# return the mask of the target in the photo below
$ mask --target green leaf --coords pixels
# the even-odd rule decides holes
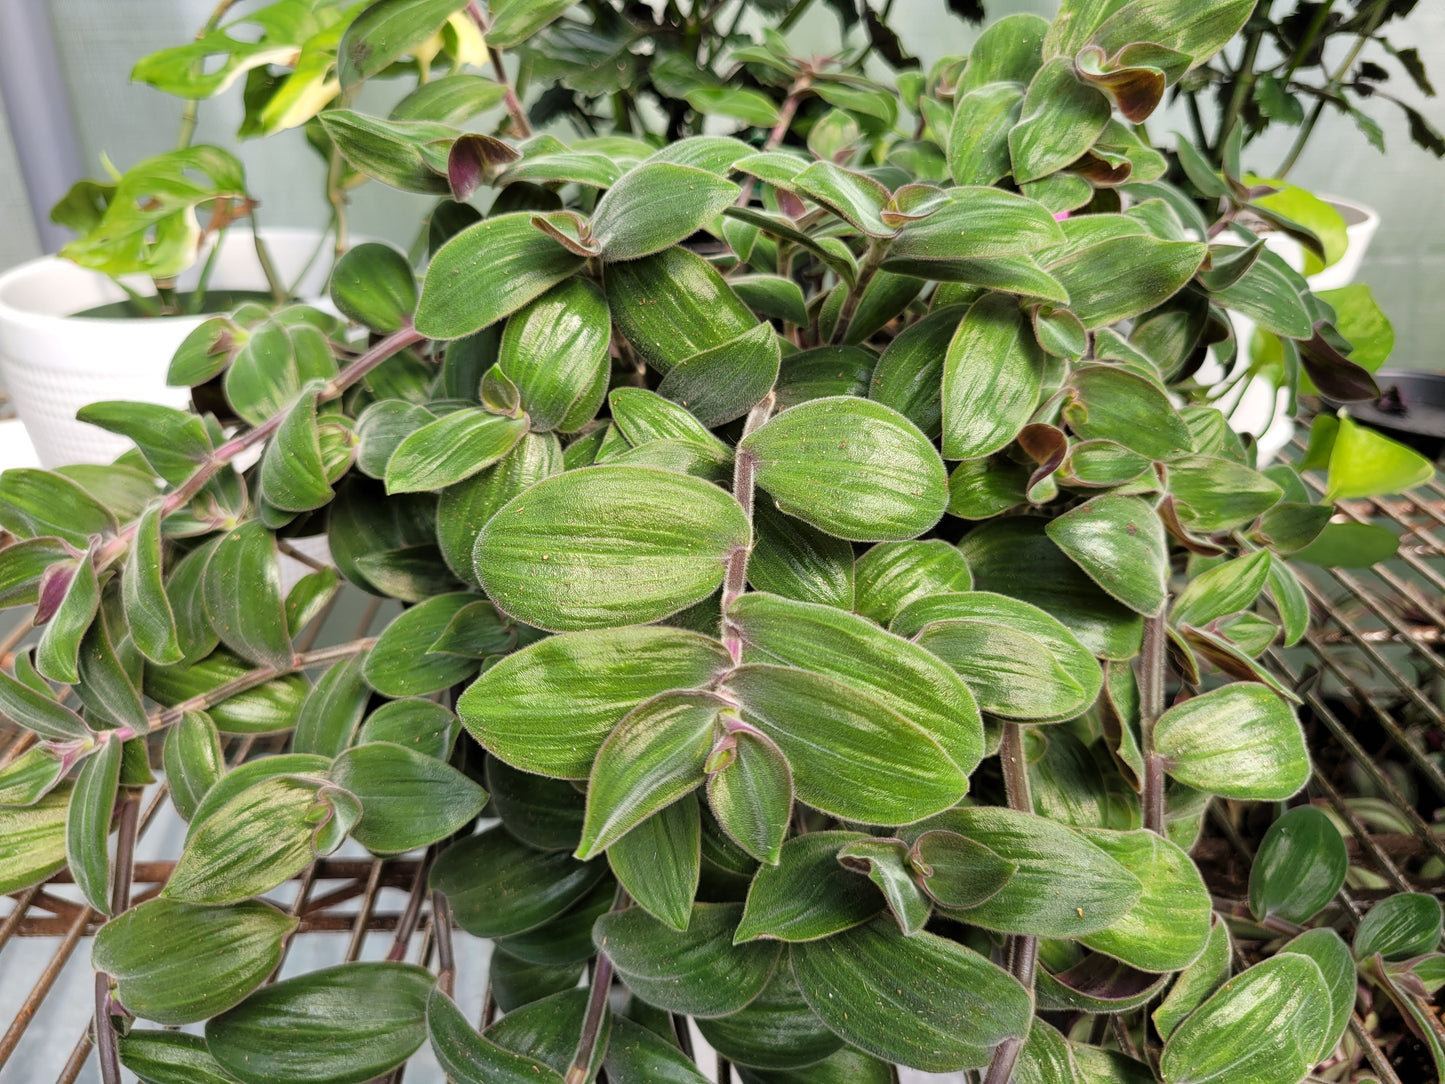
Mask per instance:
[[[23,807],[32,806],[53,789],[66,774],[67,765],[62,757],[43,745],[32,747],[0,767],[0,806]]]
[[[1434,476],[1434,465],[1413,449],[1356,423],[1342,411],[1329,462],[1328,485],[1324,498],[1326,502],[1362,498],[1400,492],[1422,484]]]
[[[1000,450],[1015,438],[1037,405],[1045,363],[1015,299],[1005,294],[987,294],[969,309],[948,347],[942,374],[943,455],[951,459],[975,458]]]
[[[476,539],[482,528],[503,505],[535,482],[561,472],[563,464],[561,446],[554,435],[529,433],[523,436],[508,454],[495,464],[464,481],[443,491],[437,503],[436,520],[437,542],[449,568],[466,582],[476,584],[476,573],[472,557]]]
[[[804,296],[798,284],[792,280],[775,275],[754,274],[734,277],[729,280],[733,289],[746,305],[759,315],[803,326],[809,322]]]
[[[494,414],[479,408],[463,408],[440,417],[410,434],[399,444],[386,465],[386,484],[388,493],[411,492],[438,489],[457,483],[496,463],[512,449],[527,430],[527,420]]]
[[[923,541],[884,542],[872,547],[858,558],[855,564],[856,602],[854,608],[860,615],[885,626],[908,604],[925,595],[966,591],[972,588],[972,577],[965,559],[957,548],[939,539]]]
[[[154,662],[165,664],[179,662],[183,656],[175,616],[162,579],[161,521],[159,505],[153,505],[140,517],[131,549],[122,571],[122,595],[126,621],[136,648]]]
[[[1227,459],[1208,456],[1186,456],[1169,464],[1168,481],[1169,492],[1175,499],[1178,518],[1185,527],[1208,533],[1225,530],[1248,523],[1276,504],[1282,495],[1280,488],[1265,475]]]
[[[463,74],[445,76],[422,83],[402,98],[390,113],[390,118],[396,120],[422,120],[445,124],[459,124],[503,102],[506,89],[497,82],[479,75]]]
[[[1140,879],[1098,844],[1043,816],[1003,808],[981,807],[952,810],[917,827],[927,830],[938,829],[955,832],[990,849],[999,857],[1017,867],[1001,889],[981,903],[957,913],[967,923],[1005,932],[1027,931],[1044,937],[1081,937],[1108,928],[1129,913],[1141,897]]]
[[[1137,497],[1107,495],[1096,497],[1052,520],[1046,528],[1048,536],[1106,592],[1131,609],[1146,616],[1158,615],[1166,602],[1169,572],[1168,545],[1163,525],[1149,502]]]
[[[407,1060],[426,1039],[426,1003],[435,981],[431,973],[419,966],[386,962],[356,962],[314,971],[260,989],[231,1010],[208,1021],[205,1032],[208,1051],[227,1069],[246,1084],[356,1084],[384,1074]]]
[[[1307,957],[1291,953],[1279,955],[1255,965],[1228,983],[1174,1030],[1164,1048],[1160,1068],[1171,1084],[1202,1084],[1207,1081],[1248,1080],[1262,1084],[1297,1084],[1313,1066],[1331,1018],[1331,994],[1317,964]]]
[[[708,765],[707,795],[712,812],[724,833],[749,855],[761,862],[776,864],[792,817],[794,790],[791,768],[776,744],[766,736],[744,728],[730,734],[733,745],[730,759],[726,759],[726,749],[714,750],[714,758],[720,751],[725,757],[720,764],[714,761]]]
[[[0,525],[22,539],[55,536],[84,552],[92,534],[111,535],[117,530],[116,516],[78,484],[63,475],[48,471],[24,468],[13,468],[0,473]]]
[[[876,886],[839,862],[839,853],[845,846],[868,838],[859,832],[823,831],[797,837],[782,846],[779,864],[760,867],[748,892],[745,910],[733,937],[735,945],[764,938],[790,942],[816,941],[869,921],[883,909],[886,902]]]
[[[92,966],[117,980],[117,997],[126,1008],[137,1015],[169,1026],[204,1020],[231,1007],[264,982],[280,961],[283,941],[297,928],[298,920],[265,903],[254,900],[225,907],[209,907],[154,898],[109,921],[97,934],[92,951]]]
[[[744,1008],[728,1016],[698,1020],[699,1031],[713,1048],[736,1064],[768,1070],[809,1067],[839,1051],[843,1041],[827,1028],[807,1004],[793,976],[791,967],[784,962],[774,972],[764,989]],[[847,1080],[856,1084],[861,1078],[851,1076]],[[805,1069],[802,1074],[816,1073],[816,1069]],[[775,1079],[770,1072],[766,1079]]]
[[[33,804],[21,807],[0,807],[0,892],[10,893],[41,882],[66,864],[66,823],[72,788],[70,784],[61,784]]]
[[[488,759],[486,765],[486,783],[493,809],[509,832],[519,840],[537,849],[574,851],[580,838],[585,811],[585,795],[569,782],[552,779],[519,770],[494,756]]]
[[[1018,869],[1018,864],[1003,858],[987,846],[951,831],[939,829],[924,832],[915,839],[908,855],[910,864],[928,898],[948,908],[968,908],[979,906],[998,893]]]
[[[892,632],[911,638],[954,668],[969,686],[983,711],[1004,717],[1036,721],[1055,721],[1074,717],[1094,702],[1103,683],[1099,663],[1063,625],[1038,607],[1001,595],[977,591],[921,598],[909,606],[892,622]]]
[[[828,605],[847,609],[853,606],[854,563],[852,545],[784,514],[768,501],[755,504],[753,521],[754,543],[747,565],[748,582],[756,591],[766,591],[801,601]]]
[[[330,819],[342,824],[356,812],[355,799],[317,779],[298,776],[276,776],[257,783],[236,795],[202,820],[198,815],[177,865],[162,894],[164,898],[194,903],[219,904],[239,902],[279,886],[314,860],[318,833]]]
[[[1004,16],[986,28],[972,46],[968,63],[959,79],[960,92],[997,81],[1005,81],[1026,84],[1042,64],[1044,42],[1052,37],[1049,21],[1039,15],[1021,13]],[[1056,21],[1066,23],[1067,15]]]
[[[742,509],[730,495],[698,479],[646,467],[600,466],[543,480],[509,502],[482,530],[476,546],[477,571],[484,589],[501,610],[542,629],[567,630],[611,627],[657,620],[705,598],[722,583],[725,562],[735,550],[748,545],[750,531]]]
[[[96,616],[100,601],[100,590],[93,555],[95,543],[90,554],[80,560],[71,576],[58,605],[45,625],[35,652],[35,668],[50,680],[74,685],[79,682],[78,657],[82,639]],[[42,602],[46,601],[44,596],[49,593],[42,590]]]
[[[967,789],[967,778],[923,729],[872,697],[832,679],[787,667],[752,665],[736,668],[727,678],[727,690],[739,700],[742,717],[774,741],[792,766],[798,800],[839,817],[874,824],[906,824],[953,805]]]
[[[163,750],[163,768],[172,803],[183,820],[190,822],[194,817],[205,795],[226,772],[219,734],[214,722],[205,712],[187,711],[167,730]]]
[[[262,497],[272,506],[283,511],[298,512],[319,508],[330,502],[333,495],[323,454],[317,408],[320,387],[313,384],[297,398],[266,448],[260,476]]]
[[[1074,634],[1090,652],[1106,659],[1131,659],[1137,652],[1142,635],[1143,619],[1105,594],[1096,584],[1047,537],[1045,521],[1014,516],[978,526],[959,544],[979,589],[1006,595],[1044,608]]]
[[[459,592],[437,596],[404,611],[389,623],[365,658],[362,675],[371,687],[386,696],[397,697],[425,695],[445,689],[470,677],[478,667],[474,659],[432,649],[460,612],[478,600],[476,594]]]
[[[348,26],[340,41],[337,58],[338,78],[343,89],[352,90],[362,81],[373,77],[438,33],[448,17],[465,5],[463,0],[378,0],[367,7]]]
[[[1191,450],[1192,438],[1188,427],[1159,386],[1143,377],[1116,366],[1090,365],[1074,371],[1069,382],[1069,396],[1063,408],[1063,416],[1072,431],[1083,440],[1104,439],[1116,441],[1152,459],[1173,459]]]
[[[66,826],[66,856],[76,885],[92,908],[103,915],[110,915],[110,866],[108,839],[118,791],[122,754],[122,742],[113,739],[104,742],[85,760],[71,796]]]
[[[1301,296],[1298,276],[1274,254],[1265,249],[1237,282],[1229,286],[1210,290],[1212,300],[1253,320],[1262,329],[1287,338],[1308,340],[1313,333],[1313,322],[1308,308]]]
[[[689,89],[684,96],[689,105],[703,115],[719,114],[742,121],[749,125],[759,127],[770,127],[778,121],[777,107],[761,92],[747,88],[700,85]]]
[[[1373,373],[1389,358],[1395,343],[1395,333],[1389,318],[1379,306],[1368,284],[1356,283],[1338,289],[1318,291],[1316,296],[1330,305],[1335,313],[1334,326],[1354,348],[1349,353],[1349,360]]]
[[[1269,580],[1272,563],[1269,551],[1262,550],[1212,567],[1191,580],[1175,600],[1170,616],[1172,622],[1178,625],[1186,624],[1202,627],[1222,617],[1245,610],[1252,605]]]
[[[227,1073],[208,1051],[202,1036],[164,1030],[134,1028],[117,1040],[120,1063],[148,1084],[236,1084],[236,1078]]]
[[[12,542],[0,550],[0,607],[37,604],[41,587],[49,581],[46,572],[52,565],[72,559],[72,550],[58,538],[38,538]]]
[[[404,255],[389,245],[375,242],[354,245],[344,253],[333,268],[329,283],[329,295],[339,311],[354,322],[380,333],[394,332],[409,324],[417,304],[417,288],[411,266]],[[418,0],[383,0],[377,7],[416,4]],[[419,0],[435,5],[439,0]],[[450,5],[454,0],[440,0]]]
[[[511,956],[503,950],[493,954],[488,967],[488,979],[499,1007],[506,1012],[560,992],[575,989],[584,969],[584,964],[553,966],[531,964]]]
[[[1111,113],[1109,98],[1076,77],[1072,57],[1055,57],[1044,64],[1031,79],[1022,104],[1020,120],[1009,132],[1008,141],[1014,179],[1020,184],[1040,179],[1070,164],[1091,148],[1107,124]]]
[[[731,658],[717,640],[665,626],[570,633],[541,640],[508,657],[484,673],[458,700],[458,711],[468,730],[488,751],[520,769],[563,778],[587,779],[599,748],[615,725],[642,701],[667,691],[705,686],[727,669]]]
[[[311,754],[286,753],[274,755],[245,763],[223,773],[206,791],[199,802],[187,833],[187,839],[206,820],[232,799],[260,781],[285,776],[312,776],[314,781],[319,782],[329,769],[331,759]]]
[[[258,666],[269,666],[281,671],[290,670],[293,654],[280,587],[280,572],[275,539],[258,520],[249,521],[235,528],[216,545],[207,564],[203,584],[204,607],[210,624],[227,647]]]
[[[950,172],[957,185],[993,185],[1010,174],[1012,168],[1008,143],[1008,133],[1020,120],[1023,97],[1023,89],[1013,82],[988,82],[968,90],[959,97],[948,139],[947,153]]]
[[[400,853],[441,840],[460,830],[478,814],[488,798],[482,788],[443,761],[393,743],[371,742],[348,749],[335,759],[330,774],[333,781],[356,796],[362,802],[362,815],[350,833],[359,843],[376,853]]]
[[[1204,0],[1182,9],[1172,0],[1135,0],[1116,9],[1093,34],[1092,40],[1111,55],[1132,42],[1147,42],[1190,55],[1192,68],[1202,64],[1227,44],[1243,27],[1254,7],[1249,0]]]
[[[983,732],[973,695],[953,671],[929,652],[872,624],[868,619],[827,607],[754,592],[740,597],[725,617],[744,643],[746,661],[798,667],[856,688],[896,711],[931,736],[965,774],[971,773],[983,755]]]
[[[1027,1032],[1033,1008],[1028,993],[1006,972],[965,947],[926,932],[907,937],[888,919],[881,919],[824,940],[789,947],[794,974],[806,1000],[824,1023],[847,1042],[886,1060],[929,1071],[943,1072],[988,1065],[994,1047],[1008,1037],[1021,1037]]]
[[[499,49],[508,49],[524,42],[561,15],[571,4],[562,0],[497,0],[489,6],[492,20],[485,36],[488,44]]]
[[[1393,558],[1399,549],[1400,537],[1381,524],[1329,523],[1314,542],[1290,555],[1290,560],[1324,567],[1366,568]]]
[[[1280,949],[1280,953],[1296,953],[1309,957],[1319,966],[1330,992],[1332,1011],[1330,1026],[1323,1037],[1316,1060],[1324,1061],[1333,1054],[1348,1025],[1355,1006],[1358,978],[1357,969],[1349,948],[1337,932],[1329,928],[1318,928],[1306,931],[1288,942]]]
[[[1176,1028],[1229,978],[1232,958],[1230,935],[1226,923],[1214,916],[1208,941],[1203,952],[1180,973],[1163,1002],[1153,1011],[1152,1018],[1161,1037],[1167,1040]]]
[[[919,430],[889,407],[848,396],[814,400],[781,413],[740,442],[738,454],[754,457],[757,483],[776,500],[780,509],[839,537],[855,540],[892,540],[912,537],[928,529],[940,519],[947,501],[947,478],[937,453]]]
[[[809,400],[839,395],[866,397],[877,359],[871,350],[855,346],[823,346],[790,353],[780,367],[775,390],[779,409],[787,409]],[[863,326],[859,321],[868,314],[861,303],[848,332],[851,340],[855,330]]]
[[[0,671],[0,709],[12,720],[41,737],[61,742],[88,738],[92,735],[89,727],[74,711],[60,703],[53,696],[40,692],[4,671]]]
[[[1097,329],[1146,312],[1172,297],[1195,275],[1207,255],[1207,245],[1194,242],[1165,240],[1141,234],[1109,238],[1044,263],[1045,269],[1062,284],[1069,294],[1069,310],[1089,329]],[[1121,265],[1131,268],[1131,274],[1124,279],[1116,272]]]
[[[421,120],[388,120],[342,108],[330,108],[321,112],[317,118],[319,124],[344,159],[359,173],[401,191],[445,196],[452,192],[447,175],[448,150],[461,133],[449,126]]]
[[[765,1071],[756,1071],[740,1066],[738,1071],[742,1084],[889,1084],[891,1069],[888,1064],[850,1047],[846,1047],[821,1061],[803,1068]]]
[[[1146,829],[1122,832],[1099,829],[1079,829],[1082,836],[1102,848],[1139,879],[1144,892],[1124,916],[1105,929],[1079,939],[1084,946],[1108,954],[1140,970],[1152,972],[1173,972],[1190,965],[1206,948],[1211,928],[1211,897],[1190,856],[1173,843]]]
[[[93,403],[76,412],[77,419],[129,438],[136,443],[147,461],[162,478],[174,485],[182,484],[210,454],[212,447],[201,418],[185,411],[159,404],[118,401]]]
[[[1349,862],[1343,838],[1331,819],[1320,810],[1309,805],[1288,810],[1271,825],[1259,847],[1250,871],[1249,886],[1250,910],[1259,921],[1271,916],[1295,923],[1306,922],[1330,903],[1344,882]]]
[[[1441,936],[1442,924],[1441,905],[1434,897],[1423,893],[1398,893],[1376,903],[1361,921],[1356,931],[1352,947],[1357,960],[1367,960],[1377,955],[1388,961],[1406,960],[1436,950]]]
[[[655,253],[683,240],[716,218],[739,195],[740,187],[707,170],[669,162],[658,161],[641,164],[623,174],[598,203],[592,217],[592,236],[601,249],[602,260],[611,262],[635,259]]]
[[[757,326],[758,321],[718,272],[702,257],[676,245],[642,259],[607,265],[604,271],[604,285],[613,323],[643,359],[665,376],[675,365],[733,340]]]
[[[729,705],[714,693],[700,692],[669,692],[643,702],[620,721],[600,747],[589,778],[586,817],[576,856],[584,860],[602,851],[642,821],[703,784],[703,767],[714,741],[721,712]]]
[[[502,938],[497,941],[497,947],[503,952],[532,965],[554,967],[583,964],[596,954],[591,938],[595,921],[611,909],[616,898],[616,885],[608,878],[604,878],[576,903],[557,917],[530,931]]]
[[[350,745],[369,703],[371,692],[362,675],[363,658],[353,656],[334,663],[315,683],[308,694],[291,745],[293,752],[315,754],[330,758],[336,757]]]
[[[658,386],[658,393],[684,406],[705,424],[716,426],[744,415],[766,395],[779,377],[781,343],[769,324],[761,323],[729,340],[678,361]]]
[[[500,1046],[475,1031],[452,999],[438,985],[429,994],[426,1011],[426,1024],[432,1050],[448,1079],[459,1084],[560,1084],[563,1078],[544,1064]]]
[[[517,841],[499,826],[449,845],[435,863],[430,874],[430,887],[446,894],[460,927],[479,937],[500,938],[538,928],[563,913],[588,894],[608,870],[605,862],[582,863],[561,851],[538,851]]]
[[[558,285],[511,316],[503,332],[497,362],[519,389],[521,402],[534,430],[555,429],[569,433],[581,428],[595,416],[605,397],[610,366],[608,355],[610,321],[607,304],[598,287],[585,280],[573,279]]]
[[[514,1011],[487,1029],[485,1037],[503,1048],[537,1061],[559,1074],[570,1071],[576,1041],[583,1028],[589,1001],[586,990],[571,990],[547,998]],[[612,1015],[604,1010],[592,1061],[586,1071],[573,1075],[577,1084],[592,1084],[600,1068],[609,1041]]]
[[[674,929],[684,930],[689,921],[700,878],[700,848],[701,824],[698,803],[694,797],[684,796],[646,819],[612,844],[608,850],[609,863],[617,880],[637,904]]]
[[[485,327],[520,308],[581,268],[583,261],[533,226],[529,213],[515,213],[479,222],[457,234],[437,251],[427,269],[415,321],[417,330],[431,339],[456,339]]]
[[[890,911],[904,933],[911,935],[922,929],[930,915],[931,903],[914,878],[914,870],[910,863],[908,846],[900,839],[865,839],[844,846],[837,854],[838,862],[856,873],[863,873],[882,892]]]
[[[1222,796],[1244,800],[1289,798],[1305,785],[1311,770],[1302,730],[1289,705],[1267,687],[1242,681],[1187,700],[1167,710],[1156,725],[1156,749],[1165,761],[1165,770],[1181,782]]]
[[[597,921],[593,934],[594,943],[609,956],[618,974],[637,997],[660,1008],[700,1018],[726,1016],[738,1011],[752,1001],[766,985],[779,961],[781,945],[764,942],[733,945],[733,935],[742,913],[741,904],[695,904],[686,931],[674,931],[640,909],[611,912]]]

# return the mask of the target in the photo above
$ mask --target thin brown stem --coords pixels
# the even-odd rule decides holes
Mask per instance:
[[[451,915],[448,900],[442,892],[433,890],[431,898],[432,912],[432,928],[437,948],[438,970],[438,982],[443,992],[449,996],[453,995],[456,970],[452,936]]]
[[[498,81],[504,88],[504,103],[517,136],[523,139],[530,138],[533,133],[525,111],[515,89],[514,85],[505,68],[501,52],[488,44],[487,51]],[[476,0],[469,0],[466,11],[485,38],[490,28],[489,20]]]
[[[1021,725],[1004,723],[999,754],[1003,773],[1008,804],[1011,809],[1032,812],[1033,808],[1023,733]],[[1033,997],[1037,965],[1038,942],[1036,937],[1028,935],[1014,935],[1009,938],[1007,949],[1009,970]],[[1022,1049],[1024,1036],[1006,1039],[996,1047],[983,1084],[1008,1084]]]
[[[220,469],[250,448],[264,441],[278,429],[287,414],[283,411],[247,432],[224,443],[207,458],[186,481],[164,498],[160,511],[162,518],[182,508],[194,498]],[[318,395],[319,403],[335,399],[379,365],[401,351],[426,338],[412,327],[406,326],[386,337],[350,364],[322,388]],[[102,546],[96,556],[97,569],[102,570],[126,552],[139,524],[138,520],[128,525]]]
[[[583,1027],[575,1055],[565,1077],[565,1084],[586,1084],[606,1011],[613,973],[612,965],[605,952],[599,952],[593,978]]]
[[[721,603],[723,618],[723,639],[735,663],[741,660],[741,636],[727,615],[729,609],[746,588],[746,575],[750,546],[739,546],[727,557]],[[756,458],[753,453],[740,447],[735,454],[733,494],[750,524],[753,518]],[[744,438],[767,421],[776,403],[775,392],[770,393],[752,409],[745,420],[743,434]]]
[[[118,818],[118,834],[111,895],[111,914],[116,917],[129,908],[134,859],[134,849],[138,831],[140,798],[138,793],[123,791]],[[121,1084],[121,1071],[118,1052],[118,1037],[111,1014],[111,977],[103,972],[97,972],[95,979],[95,1039],[103,1084]]]
[[[1165,786],[1163,761],[1155,749],[1154,733],[1157,722],[1164,710],[1167,631],[1163,614],[1145,620],[1143,644],[1137,678],[1139,691],[1141,742],[1145,768],[1141,792],[1141,802],[1145,827],[1161,835],[1165,834]]]

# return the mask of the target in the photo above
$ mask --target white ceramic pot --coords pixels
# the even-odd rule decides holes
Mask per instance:
[[[1297,427],[1287,408],[1288,392],[1257,379],[1250,381],[1220,404],[1229,416],[1231,427],[1237,432],[1256,436],[1258,450],[1257,461],[1261,467],[1270,463],[1289,442]],[[1316,291],[1340,288],[1353,283],[1381,219],[1373,209],[1341,197],[1320,196],[1340,212],[1346,223],[1347,247],[1345,253],[1335,264],[1308,278],[1309,285]],[[1230,313],[1238,347],[1234,371],[1246,370],[1251,362],[1250,346],[1255,328],[1255,322],[1236,313]],[[1266,235],[1266,245],[1297,270],[1303,270],[1305,253],[1300,243],[1283,233],[1273,232]],[[1214,382],[1225,375],[1211,360],[1213,379],[1208,371],[1201,369],[1200,382]]]
[[[127,439],[75,420],[80,407],[101,400],[145,401],[185,408],[190,390],[166,386],[165,377],[175,350],[205,316],[179,316],[147,319],[78,317],[72,314],[125,299],[125,292],[108,277],[52,255],[28,262],[0,275],[0,375],[42,463],[48,467],[80,462],[109,462],[132,445]],[[323,297],[330,264],[329,251],[322,251],[307,269],[323,237],[315,230],[277,229],[262,232],[281,281],[297,284],[296,295],[305,298]],[[225,233],[210,279],[211,290],[263,291],[267,288],[250,231],[242,224]],[[179,279],[180,290],[193,289],[201,268],[197,265]],[[151,284],[142,278],[133,288],[147,290]]]

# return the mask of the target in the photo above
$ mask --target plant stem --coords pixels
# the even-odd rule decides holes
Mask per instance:
[[[1316,43],[1319,33],[1323,28],[1334,5],[1334,0],[1324,0],[1317,7],[1288,62],[1281,78],[1282,85],[1287,85],[1303,62],[1305,57]],[[1324,61],[1321,56],[1321,66]]]
[[[849,329],[863,295],[877,273],[891,244],[891,238],[870,238],[867,252],[858,272],[855,284],[850,288],[841,308],[830,341],[831,345],[844,345]]]
[[[138,828],[139,796],[127,793],[121,801],[118,819],[118,834],[111,895],[111,916],[117,916],[129,908],[135,842]],[[111,990],[111,976],[98,971],[95,977],[95,1037],[103,1084],[121,1084],[121,1071],[118,1053],[118,1038],[110,1010]]]
[[[785,33],[794,26],[811,5],[814,0],[798,0],[779,23],[775,29],[780,33]]]
[[[1331,76],[1301,128],[1288,154],[1275,173],[1275,178],[1284,179],[1296,164],[1321,116],[1328,97],[1335,92],[1382,20],[1388,9],[1387,1],[1380,0],[1373,9],[1368,23],[1357,37],[1348,55]]]
[[[1230,97],[1219,126],[1214,153],[1216,164],[1223,168],[1225,147],[1240,119],[1241,113],[1255,82],[1256,74],[1254,70],[1263,34],[1263,30],[1254,30],[1247,35],[1245,47],[1235,78]]]
[[[184,108],[178,138],[177,149],[184,149],[189,145],[194,133],[198,117],[199,99],[189,99]],[[215,30],[224,16],[238,0],[220,0],[205,24],[195,35],[195,40],[199,41]]]
[[[278,429],[287,414],[283,411],[258,426],[224,443],[199,465],[191,477],[164,498],[160,510],[162,518],[186,505],[222,467],[248,449],[263,441]],[[400,351],[426,338],[407,325],[388,336],[347,366],[320,391],[317,402],[325,402],[336,398],[376,367]],[[98,572],[124,554],[138,526],[138,520],[126,526],[99,549],[95,558]]]
[[[728,617],[728,610],[746,588],[746,571],[751,546],[740,546],[729,554],[726,564],[721,604],[724,643],[735,663],[741,659],[741,635]],[[739,449],[735,454],[733,494],[750,524],[753,518],[756,458],[751,452]],[[767,421],[776,402],[776,394],[771,392],[751,409],[744,423],[743,437],[747,436]]]
[[[312,668],[365,652],[375,645],[377,637],[366,637],[330,647],[309,652],[294,654],[291,667],[285,669],[267,666],[254,669],[211,690],[188,699],[148,717],[151,733],[178,721],[188,711],[206,710],[218,703],[263,684],[285,674]]]
[[[582,1031],[573,1061],[565,1076],[565,1084],[585,1084],[594,1054],[607,1007],[607,1002],[614,970],[605,952],[599,951]]]
[[[253,208],[249,216],[255,253],[274,299],[279,304],[285,303],[288,299],[286,287],[277,270],[262,237],[257,217]],[[216,241],[217,246],[222,242],[219,236]]]
[[[1008,723],[1003,725],[1000,756],[1009,808],[1032,813],[1033,807],[1022,728],[1019,724]],[[1009,938],[1007,951],[1009,969],[1029,993],[1032,999],[1037,965],[1037,937],[1030,935],[1014,935]],[[996,1048],[984,1079],[984,1084],[1009,1084],[1024,1042],[1024,1037],[1007,1038]]]
[[[513,83],[507,73],[499,50],[488,44],[487,51],[498,81],[503,85],[505,94],[504,100],[506,108],[518,137],[523,139],[530,138],[533,133],[524,108],[517,94]],[[476,0],[469,0],[466,11],[485,38],[489,30],[489,21]]]
[[[1146,618],[1138,681],[1140,712],[1141,743],[1145,766],[1141,797],[1144,826],[1159,835],[1165,835],[1165,785],[1162,759],[1155,750],[1154,733],[1158,719],[1163,714],[1167,635],[1163,613],[1158,616]]]
[[[438,969],[438,983],[444,993],[451,997],[454,993],[455,963],[453,948],[450,907],[446,897],[442,892],[436,890],[432,891],[432,922],[433,934],[437,947]]]

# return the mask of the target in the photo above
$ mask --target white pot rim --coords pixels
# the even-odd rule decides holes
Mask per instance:
[[[75,320],[83,320],[86,325],[105,330],[137,327],[138,317],[81,317],[72,312],[44,311],[17,301],[14,295],[38,276],[48,276],[101,292],[115,301],[125,300],[126,295],[108,275],[81,266],[58,255],[48,255],[27,261],[0,273],[0,323],[37,330],[53,329]],[[324,234],[315,229],[294,227],[267,228],[262,229],[262,236],[270,242],[320,240]],[[146,318],[146,322],[162,319],[169,326],[199,325],[207,317],[203,315],[172,315]],[[243,233],[227,232],[222,241],[222,245],[251,247],[250,231],[242,227]],[[150,287],[150,281],[142,276],[125,276],[125,281],[137,284],[142,290]],[[199,261],[190,271],[198,272]]]

